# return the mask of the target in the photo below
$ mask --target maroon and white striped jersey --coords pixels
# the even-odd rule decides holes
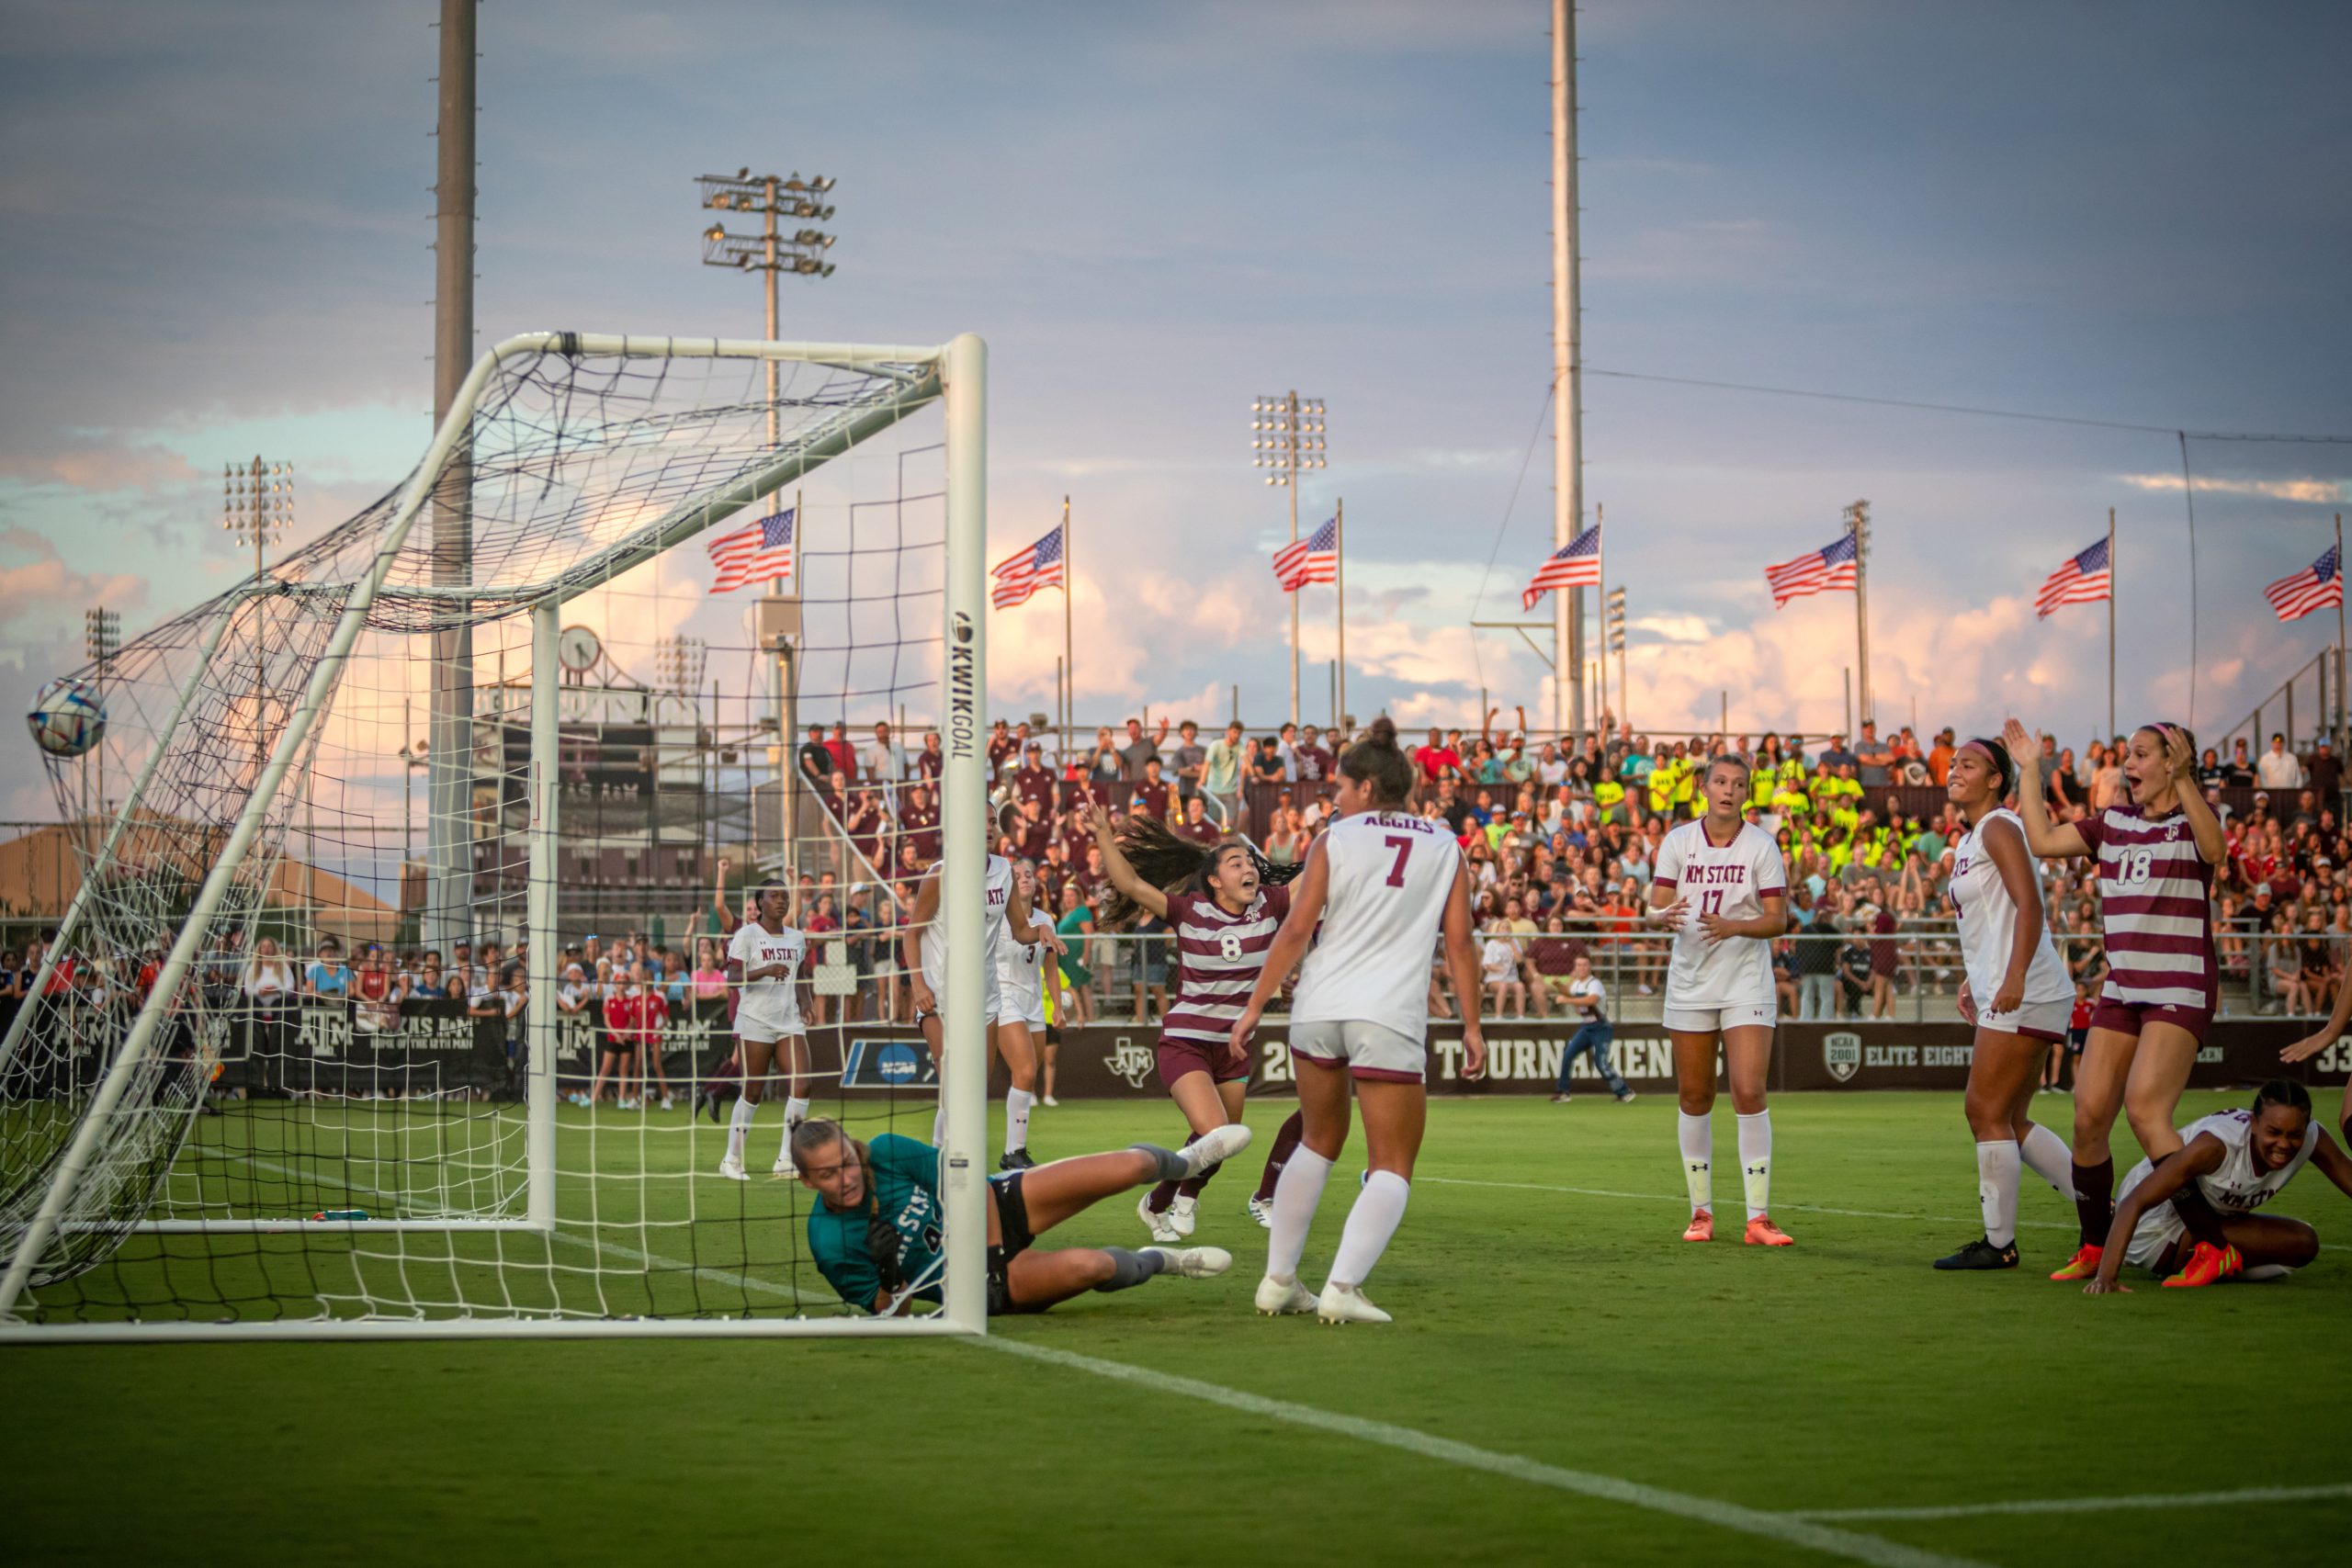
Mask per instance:
[[[2126,802],[2074,824],[2098,862],[2102,931],[2110,968],[2101,998],[2131,1006],[2179,1008],[2211,1011],[2217,1005],[2217,963],[2210,913],[2213,868],[2201,856],[2184,811],[2152,819]]]
[[[1178,945],[1178,986],[1162,1024],[1162,1040],[1223,1047],[1228,1040],[1234,1021],[1239,1017],[1261,974],[1272,942],[1291,906],[1288,886],[1261,887],[1243,914],[1230,915],[1211,896],[1170,895],[1168,900],[1168,919]]]

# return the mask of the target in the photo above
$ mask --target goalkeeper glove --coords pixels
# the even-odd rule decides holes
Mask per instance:
[[[902,1237],[891,1223],[877,1213],[870,1217],[866,1228],[866,1243],[882,1288],[894,1293],[905,1288],[906,1280],[900,1259]]]

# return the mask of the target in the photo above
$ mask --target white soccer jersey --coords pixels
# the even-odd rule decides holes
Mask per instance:
[[[2252,1111],[2241,1108],[2203,1117],[2181,1131],[2184,1145],[2210,1134],[2225,1146],[2223,1161],[2214,1174],[2194,1178],[2199,1193],[2221,1215],[2249,1213],[2266,1204],[2301,1171],[2316,1148],[2322,1124],[2313,1117],[2301,1145],[2284,1168],[2271,1172],[2256,1168],[2249,1145]],[[2168,1201],[2141,1217],[2128,1247],[2127,1260],[2141,1267],[2152,1266],[2186,1229]],[[2129,1194],[2154,1172],[2154,1161],[2143,1158],[2126,1176],[2120,1196]]]
[[[1011,861],[1004,857],[989,853],[985,879],[983,948],[992,960],[986,967],[985,1015],[992,1021],[1001,1011],[999,968],[994,959],[999,944],[1009,940],[1007,917],[1014,878]],[[923,978],[943,1009],[946,1004],[946,947],[942,911],[923,929],[919,948]],[[938,872],[943,883],[942,902],[944,897],[944,868]]]
[[[1318,940],[1302,965],[1291,1012],[1292,1021],[1374,1021],[1417,1041],[1426,1037],[1430,943],[1438,931],[1461,863],[1460,849],[1444,823],[1390,810],[1342,817],[1322,837],[1328,886]]]
[[[1009,922],[1000,923],[995,948],[995,967],[1000,996],[999,1021],[1023,1022],[1033,1029],[1042,1029],[1046,1022],[1044,1005],[1044,977],[1048,960],[1041,943],[1020,943],[1010,936]]]
[[[1707,913],[1742,920],[1761,917],[1766,897],[1785,897],[1787,878],[1783,860],[1773,839],[1753,825],[1743,823],[1728,844],[1718,847],[1708,841],[1704,819],[1682,823],[1664,835],[1654,873],[1655,885],[1677,891],[1690,909],[1673,942],[1665,1004],[1668,1009],[1694,1011],[1776,1006],[1769,939],[1733,936],[1710,946],[1697,918]]]
[[[746,976],[754,968],[784,964],[789,966],[785,976],[744,981],[736,1021],[739,1031],[765,1029],[775,1037],[805,1032],[797,1006],[797,979],[808,948],[805,934],[789,926],[772,932],[756,921],[748,921],[737,929],[729,942],[728,957],[741,964]]]
[[[1976,1005],[1986,1011],[2008,971],[2018,911],[1983,839],[1987,829],[1996,821],[2006,821],[2016,834],[2020,853],[2027,853],[2023,824],[2015,812],[2001,807],[1987,813],[1955,843],[1949,893],[1956,912],[1964,969]],[[2023,990],[2021,1009],[2073,1004],[2074,987],[2046,928],[2040,931]]]

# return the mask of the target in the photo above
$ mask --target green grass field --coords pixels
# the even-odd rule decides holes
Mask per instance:
[[[1240,1210],[1260,1158],[1248,1153],[1205,1193],[1198,1240],[1231,1247],[1238,1267],[1219,1281],[1165,1280],[997,1325],[989,1342],[734,1339],[8,1348],[0,1360],[14,1413],[0,1456],[10,1561],[605,1562],[815,1554],[1039,1564],[1181,1559],[1382,1562],[1924,1561],[2118,1562],[2172,1558],[2339,1561],[2352,1510],[2336,1431],[2352,1351],[2352,1210],[2323,1178],[2305,1174],[2276,1207],[2317,1223],[2331,1249],[2291,1282],[2092,1299],[2041,1278],[2071,1248],[2072,1208],[2037,1186],[2023,1203],[2025,1268],[2010,1275],[1940,1276],[1928,1260],[1977,1232],[1971,1146],[1954,1096],[1784,1097],[1776,1105],[1775,1211],[1797,1247],[1686,1246],[1669,1100],[1437,1102],[1409,1216],[1370,1290],[1398,1319],[1385,1329],[1256,1318],[1248,1309],[1263,1236]],[[1171,1136],[1171,1111],[1138,1101],[1040,1110],[1033,1141],[1042,1158]],[[1140,1243],[1132,1204],[1113,1200],[1053,1234],[1051,1243]],[[1335,1179],[1307,1258],[1318,1283],[1353,1190]],[[1738,1213],[1728,1105],[1718,1112],[1718,1208]],[[2253,1489],[2321,1490],[2318,1496],[2163,1501]],[[1949,1509],[1946,1517],[1798,1519],[1795,1515]],[[1250,1116],[1264,1139],[1291,1106],[1268,1100]],[[2018,1511],[2046,1499],[2107,1499],[2087,1510]],[[2245,1098],[2193,1094],[2183,1120]],[[757,1181],[743,1202],[784,1204]]]

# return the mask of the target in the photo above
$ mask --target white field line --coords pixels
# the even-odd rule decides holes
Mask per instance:
[[[1997,1515],[2030,1515],[2231,1506],[2352,1498],[2352,1483],[2333,1483],[2295,1487],[2260,1487],[2237,1490],[2116,1497],[2032,1499],[1940,1506],[1791,1510],[1783,1517],[1818,1521],[1917,1521]]]
[[[1437,1177],[1416,1174],[1415,1182],[1687,1204],[1687,1193],[1660,1194],[1566,1186]],[[1883,1212],[1775,1201],[1772,1206],[1775,1212],[1791,1212],[1924,1224],[1981,1225],[1982,1215],[1956,1216]],[[2077,1232],[2075,1223],[2040,1222],[2019,1219],[2018,1228]],[[2352,1247],[2322,1243],[2321,1251],[2352,1251]]]

